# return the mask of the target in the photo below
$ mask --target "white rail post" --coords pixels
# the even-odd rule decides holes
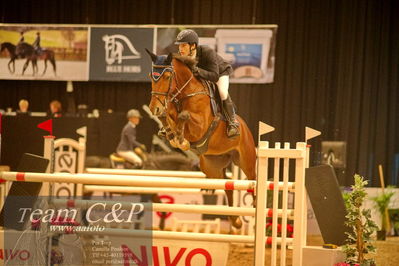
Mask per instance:
[[[43,136],[44,140],[44,150],[43,157],[49,159],[49,164],[46,170],[46,173],[53,173],[54,169],[54,142],[55,136],[50,135],[48,136]]]
[[[273,196],[272,217],[272,240],[271,265],[277,265],[277,245],[278,223],[278,217],[277,213],[278,209],[279,191],[278,186],[279,182],[280,168],[280,157],[275,157],[274,160],[274,169],[273,180],[274,184],[273,189]],[[279,142],[277,142],[276,141],[274,150],[278,151],[281,147]]]
[[[265,237],[266,229],[265,231],[266,214],[265,210],[266,208],[267,192],[266,183],[268,167],[268,158],[258,156],[258,170],[256,188],[256,202],[255,225],[255,257],[254,262],[255,262],[254,266],[260,265],[264,265],[265,261],[265,251],[266,235]],[[266,142],[259,142],[259,149],[267,149],[269,144]]]
[[[254,265],[256,266],[265,265],[265,253],[266,235],[265,237],[266,229],[265,227],[266,223],[267,187],[268,157],[264,157],[260,156],[260,150],[269,148],[268,142],[260,141],[260,136],[268,133],[274,131],[274,128],[262,122],[259,122],[258,143],[258,162],[257,166],[258,172],[257,171],[256,194],[256,202],[255,225],[255,252]]]
[[[287,157],[283,159],[283,182],[284,184],[282,194],[282,229],[281,236],[282,240],[281,244],[280,265],[281,266],[285,266],[286,264],[286,248],[287,240],[286,242],[287,234],[287,221],[288,199],[288,192],[289,170],[289,157],[288,159]],[[290,150],[290,143],[286,142],[285,144],[284,142],[284,149],[288,150],[289,148]]]
[[[303,248],[306,244],[306,238],[307,230],[305,221],[307,217],[306,196],[305,184],[305,180],[306,152],[306,143],[302,142],[296,143],[296,149],[300,151],[300,156],[296,158],[295,175],[295,193],[294,228],[293,253],[293,266],[302,266],[303,254]]]
[[[55,136],[51,135],[47,135],[49,136],[43,136],[44,140],[44,146],[43,157],[47,158],[49,160],[49,164],[46,170],[46,173],[53,173],[54,171],[54,142]],[[43,184],[40,193],[41,196],[47,196],[52,195],[52,186],[51,184],[47,182],[43,182]]]

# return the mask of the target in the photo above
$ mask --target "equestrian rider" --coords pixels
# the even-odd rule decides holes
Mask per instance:
[[[222,105],[223,111],[227,119],[227,135],[230,139],[239,135],[239,124],[236,118],[234,105],[228,93],[229,83],[229,76],[233,71],[232,66],[224,60],[221,56],[216,53],[216,51],[205,45],[198,45],[199,39],[197,33],[192,30],[183,30],[178,34],[175,42],[179,47],[179,55],[188,56],[194,59],[198,62],[197,65],[192,68],[192,72],[196,77],[211,81],[216,83],[218,87],[220,97],[222,101]]]
[[[22,30],[20,33],[20,38],[16,46],[16,51],[15,49],[16,56],[18,56],[22,54],[23,54],[23,47],[21,45],[24,41],[24,33]]]
[[[33,44],[32,45],[34,48],[37,54],[40,54],[42,49],[40,45],[40,40],[41,42],[40,36],[40,32],[37,32],[36,34],[36,38]]]
[[[20,38],[18,44],[20,44],[24,42],[24,33],[22,30],[20,33]]]
[[[145,146],[136,140],[136,126],[139,124],[142,117],[139,111],[135,109],[132,109],[127,112],[127,118],[129,121],[124,127],[121,133],[121,137],[120,141],[116,150],[118,155],[123,158],[127,161],[133,164],[134,168],[139,168],[143,166],[143,161],[137,153],[141,152],[137,148],[145,151]]]

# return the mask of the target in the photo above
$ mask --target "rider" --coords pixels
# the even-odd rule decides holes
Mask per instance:
[[[140,152],[140,149],[145,151],[145,146],[136,140],[136,126],[139,124],[142,117],[139,111],[135,109],[130,109],[127,114],[127,118],[129,121],[124,127],[122,131],[120,141],[116,150],[118,155],[134,165],[136,167],[142,167],[143,161],[137,153]]]
[[[239,124],[236,118],[234,105],[228,93],[229,85],[229,76],[233,71],[232,66],[228,63],[210,47],[203,45],[198,45],[199,39],[197,33],[192,30],[182,30],[177,36],[175,44],[179,45],[179,51],[180,55],[192,57],[198,62],[192,69],[193,74],[197,77],[214,82],[217,84],[222,104],[223,110],[228,122],[227,129],[227,135],[230,139],[239,135]]]
[[[24,42],[24,33],[22,30],[20,33],[20,38],[18,44],[20,44]]]
[[[23,54],[23,47],[21,45],[24,41],[24,33],[22,30],[20,33],[20,38],[16,46],[16,50],[15,51],[17,56],[20,56],[18,55]]]
[[[32,45],[34,48],[37,54],[40,54],[42,49],[40,45],[40,40],[41,42],[40,36],[40,32],[37,32],[36,34],[36,38],[33,44]]]

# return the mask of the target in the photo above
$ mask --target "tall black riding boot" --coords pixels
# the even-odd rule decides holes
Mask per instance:
[[[230,139],[239,135],[239,124],[236,118],[234,104],[231,99],[229,95],[228,95],[227,99],[223,101],[223,110],[225,115],[227,119],[227,135]]]

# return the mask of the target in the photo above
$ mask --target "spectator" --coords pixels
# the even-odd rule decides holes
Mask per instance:
[[[19,108],[16,112],[16,113],[18,116],[22,116],[23,114],[23,116],[30,115],[30,112],[28,110],[29,106],[29,102],[25,99],[21,99],[19,102]]]
[[[54,118],[61,117],[62,115],[62,106],[60,102],[56,100],[54,100],[50,102],[50,116]]]

